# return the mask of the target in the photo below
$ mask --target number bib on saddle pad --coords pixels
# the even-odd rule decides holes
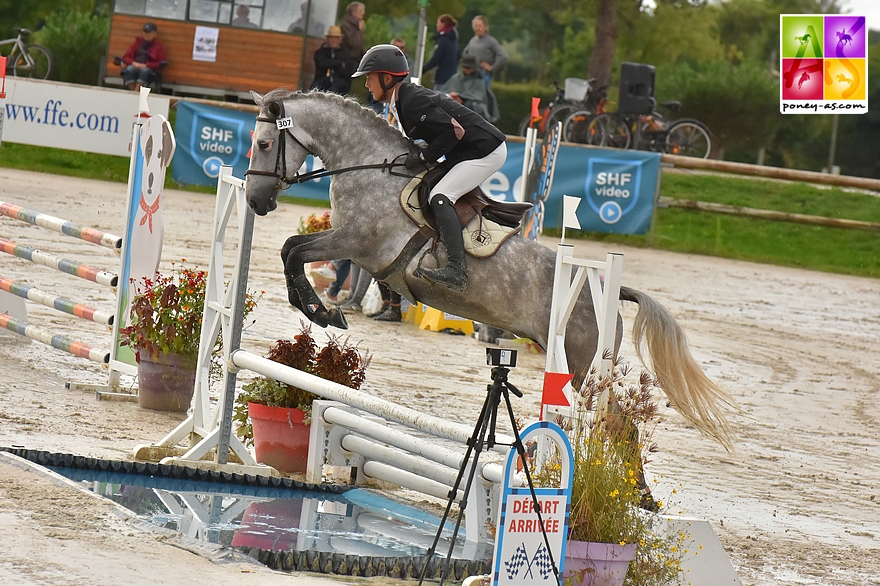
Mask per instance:
[[[504,226],[477,213],[467,223],[463,229],[463,240],[466,253],[476,258],[487,258],[493,256],[503,242],[520,231],[520,226],[514,227]],[[402,209],[415,224],[420,227],[427,224],[419,203],[419,187],[422,182],[420,175],[409,182],[400,194],[400,204]]]

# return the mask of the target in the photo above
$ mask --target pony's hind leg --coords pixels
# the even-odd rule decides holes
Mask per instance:
[[[293,236],[287,240],[281,251],[289,303],[301,311],[312,322],[322,327],[332,326],[342,329],[348,329],[347,321],[342,311],[337,308],[326,309],[311,284],[306,277],[304,271],[304,263],[301,256],[296,250],[297,245],[303,236]]]

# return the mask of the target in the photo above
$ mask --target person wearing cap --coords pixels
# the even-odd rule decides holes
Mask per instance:
[[[437,89],[447,95],[456,102],[460,103],[479,114],[485,119],[490,120],[490,91],[486,84],[477,59],[472,55],[464,55],[459,62],[461,70],[450,78],[447,82]]]
[[[166,60],[166,53],[164,48],[157,39],[157,26],[151,22],[146,22],[143,27],[143,35],[136,38],[122,58],[123,68],[121,72],[125,86],[138,92],[142,86],[147,84],[154,79],[162,62]]]
[[[429,202],[440,238],[444,243],[447,254],[447,265],[434,268],[419,268],[416,276],[457,291],[463,290],[467,285],[468,278],[466,270],[461,225],[453,205],[459,198],[484,182],[502,167],[507,154],[504,134],[481,116],[442,93],[405,81],[409,68],[405,57],[398,47],[389,44],[373,46],[364,56],[354,77],[366,76],[366,87],[375,100],[386,102],[405,135],[412,139],[422,139],[427,147],[423,149],[413,145],[406,157],[406,168],[413,174],[419,173],[445,156],[444,166],[449,170],[431,190]]]
[[[315,69],[315,78],[310,88],[344,95],[348,93],[350,89],[352,73],[354,72],[356,62],[342,45],[342,31],[340,27],[335,25],[329,27],[324,44],[314,53]]]

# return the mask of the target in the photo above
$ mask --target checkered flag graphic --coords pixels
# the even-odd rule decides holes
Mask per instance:
[[[509,580],[511,580],[518,575],[523,566],[529,563],[527,552],[524,543],[522,543],[511,557],[509,561],[504,562],[505,567]]]
[[[532,559],[532,561],[529,565],[537,569],[542,579],[547,580],[553,573],[553,566],[547,549],[546,549],[544,544],[541,544]]]

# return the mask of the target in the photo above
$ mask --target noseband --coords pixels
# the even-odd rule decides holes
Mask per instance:
[[[258,175],[276,177],[275,189],[286,189],[295,184],[303,183],[309,180],[356,170],[373,169],[387,170],[390,175],[405,177],[415,177],[411,175],[392,171],[395,167],[405,166],[403,162],[397,162],[402,157],[406,157],[406,153],[397,156],[390,162],[386,159],[381,163],[347,167],[335,170],[328,170],[324,168],[301,174],[297,171],[292,177],[287,177],[286,156],[286,136],[288,136],[298,145],[309,154],[315,156],[313,152],[300,141],[292,131],[292,118],[284,116],[284,106],[283,101],[281,105],[282,110],[281,117],[276,119],[258,116],[255,121],[273,124],[278,128],[278,136],[279,146],[276,157],[275,171],[265,171],[248,169],[244,175]]]

